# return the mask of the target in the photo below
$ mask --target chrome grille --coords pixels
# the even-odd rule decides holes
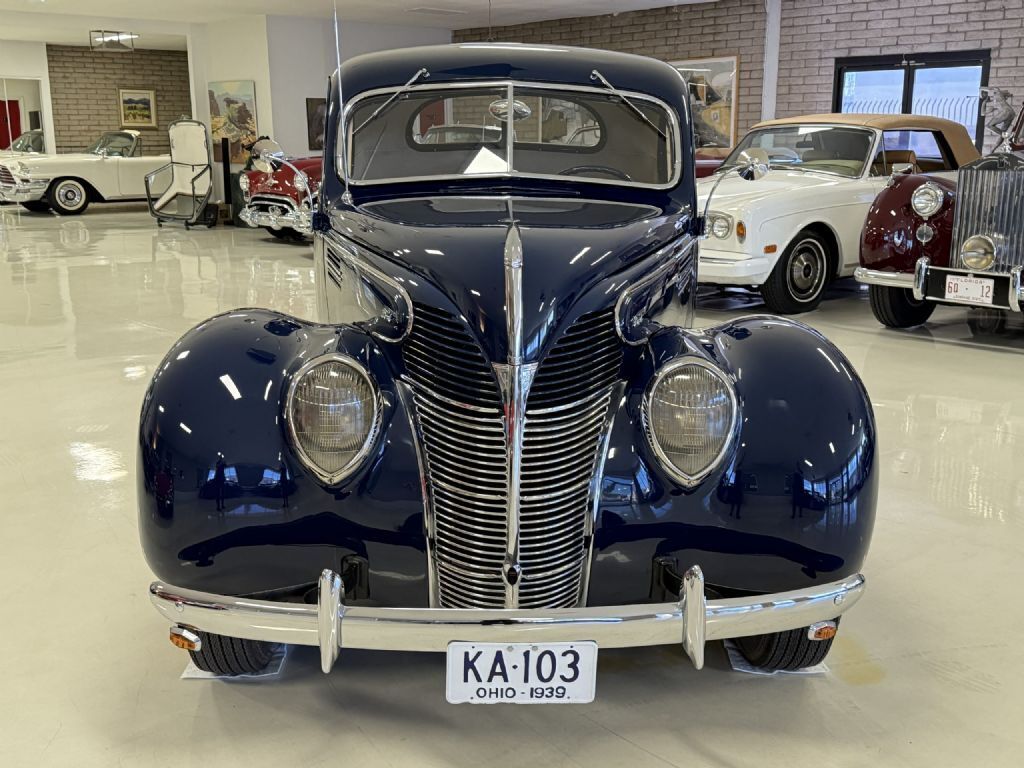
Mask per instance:
[[[417,303],[413,328],[402,349],[409,380],[413,388],[431,503],[433,567],[437,570],[437,602],[444,607],[506,608],[502,571],[507,539],[507,440],[498,385],[489,363],[459,317]],[[582,316],[550,351],[537,373],[527,401],[520,494],[520,563],[522,567],[518,607],[568,607],[578,604],[587,560],[587,523],[592,504],[591,492],[612,392],[621,365],[622,349],[614,331],[612,310]]]
[[[4,165],[0,165],[0,184],[7,185],[15,185],[15,179],[12,173],[8,167]]]
[[[1024,169],[1007,169],[995,170],[966,167],[959,170],[954,230],[950,266],[962,267],[960,252],[965,241],[973,235],[986,235],[992,238],[998,249],[994,271],[1008,271],[1011,267],[1024,264],[1024,207],[1020,202],[1024,197]]]

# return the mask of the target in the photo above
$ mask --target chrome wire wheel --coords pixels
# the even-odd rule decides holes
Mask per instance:
[[[794,300],[804,303],[815,301],[822,290],[827,278],[827,258],[820,242],[813,238],[805,238],[797,243],[792,250],[787,272],[787,287]]]

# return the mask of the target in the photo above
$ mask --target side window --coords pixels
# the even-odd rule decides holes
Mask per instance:
[[[942,136],[938,132],[922,130],[892,130],[883,132],[882,142],[872,164],[872,176],[886,176],[892,174],[894,167],[911,164],[915,172],[925,173],[954,170],[950,153]]]

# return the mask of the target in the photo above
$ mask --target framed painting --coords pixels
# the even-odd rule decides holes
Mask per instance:
[[[123,89],[118,89],[121,128],[157,128],[157,123],[155,90]]]
[[[669,62],[681,72],[689,85],[697,149],[706,148],[728,148],[734,146],[737,140],[737,105],[739,70],[739,61],[736,55]]]
[[[229,144],[229,163],[234,164],[244,164],[248,156],[244,146],[253,142],[258,136],[254,81],[236,80],[234,81],[216,81],[208,83],[208,92],[211,120],[211,134],[214,145],[214,157],[217,162],[223,162],[222,151],[222,139],[227,137]]]
[[[308,149],[313,150],[323,150],[326,119],[327,104],[325,98],[306,98],[306,114],[308,141]]]

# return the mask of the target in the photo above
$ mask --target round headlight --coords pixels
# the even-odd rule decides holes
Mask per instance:
[[[245,172],[239,175],[239,187],[244,201],[247,202],[250,198],[250,181],[248,176]]]
[[[961,249],[962,263],[971,269],[980,270],[985,270],[993,265],[995,258],[995,245],[991,238],[983,235],[977,235],[969,238],[965,241]]]
[[[943,204],[945,196],[944,191],[938,186],[931,182],[925,182],[912,193],[911,201],[911,205],[916,214],[924,218],[929,218],[939,211]]]
[[[379,396],[375,385],[368,373],[357,361],[343,355],[333,354],[310,361],[298,371],[292,381],[286,406],[286,419],[294,446],[301,460],[323,480],[329,483],[336,483],[352,472],[371,449],[380,426]]]
[[[644,422],[648,438],[655,453],[670,473],[684,485],[694,485],[712,471],[723,458],[736,425],[737,403],[733,387],[720,371],[704,361],[689,359],[666,365],[656,376],[645,400]]]
[[[710,218],[710,227],[712,235],[720,239],[725,239],[731,234],[732,228],[732,223],[729,217],[720,215],[712,215]]]
[[[308,177],[301,171],[295,174],[293,178],[293,184],[296,189],[301,192],[305,192],[308,188]]]

